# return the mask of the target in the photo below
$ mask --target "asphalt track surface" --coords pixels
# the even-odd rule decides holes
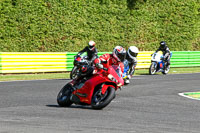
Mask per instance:
[[[59,91],[69,80],[60,79],[56,80],[24,81],[6,82],[0,82],[0,133],[74,133],[78,132],[89,133],[166,133],[200,133],[200,100],[194,100],[179,96],[178,93],[187,92],[200,91],[200,74],[189,74],[167,75],[159,75],[149,76],[151,75],[135,76],[129,85],[116,92],[117,96],[107,107],[102,110],[93,110],[88,106],[82,106],[74,105],[68,108],[62,108],[57,105],[56,98]]]

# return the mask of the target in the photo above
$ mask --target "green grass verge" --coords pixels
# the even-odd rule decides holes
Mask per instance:
[[[20,80],[33,80],[48,79],[68,79],[69,77],[69,73],[40,73],[38,74],[12,74],[0,75],[0,81],[5,81]]]
[[[32,80],[49,79],[69,79],[69,73],[44,73],[40,74],[13,74],[0,75],[0,81],[5,81],[22,80]],[[200,67],[191,67],[189,68],[171,68],[169,74],[173,74],[190,73],[200,73]],[[148,69],[138,69],[135,71],[135,75],[148,75]],[[161,73],[156,73],[159,74],[163,74]]]

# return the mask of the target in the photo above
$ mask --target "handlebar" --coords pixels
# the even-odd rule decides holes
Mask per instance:
[[[80,57],[80,55],[75,55],[74,58]]]
[[[96,66],[97,68],[102,69],[106,71],[108,71],[108,68],[103,67],[103,65],[99,63],[97,63]]]
[[[104,66],[103,70],[108,71],[108,68],[105,68]]]

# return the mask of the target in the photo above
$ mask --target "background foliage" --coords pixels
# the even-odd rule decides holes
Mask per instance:
[[[127,48],[132,45],[137,46],[140,50],[145,51],[154,50],[158,47],[161,40],[166,40],[170,49],[175,51],[190,50],[200,50],[200,0],[129,0],[0,0],[0,51],[3,52],[38,52],[36,51],[47,52],[78,51],[85,47],[89,40],[94,40],[97,44],[98,51],[111,51],[115,45],[121,45]]]

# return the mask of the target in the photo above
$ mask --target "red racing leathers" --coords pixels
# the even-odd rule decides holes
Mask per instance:
[[[124,67],[123,63],[116,60],[113,56],[113,54],[105,54],[101,56],[100,57],[95,59],[94,62],[95,66],[99,67],[98,66],[98,64],[102,64],[103,66],[103,67],[107,68],[112,65],[119,65],[121,69],[121,70],[123,74],[124,68]]]

